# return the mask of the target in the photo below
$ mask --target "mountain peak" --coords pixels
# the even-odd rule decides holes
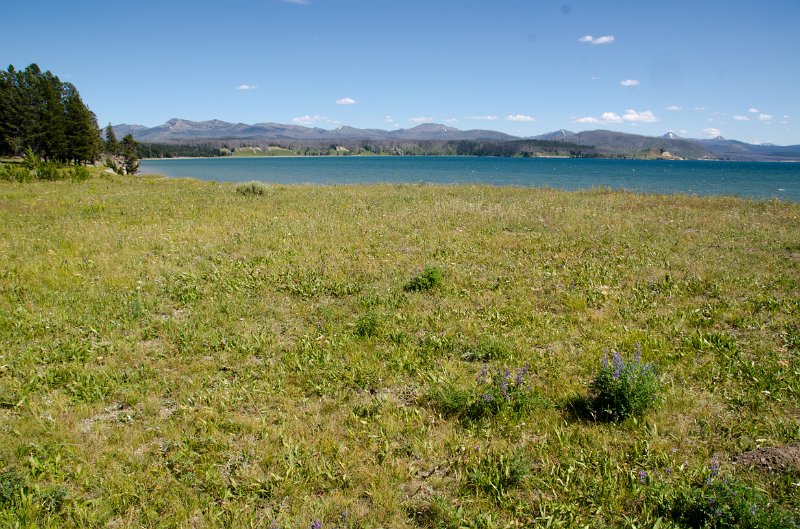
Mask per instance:
[[[418,132],[445,132],[458,131],[458,129],[440,124],[432,123],[423,123],[407,130],[412,130]]]
[[[662,138],[669,139],[682,139],[682,137],[678,135],[673,131],[668,131],[667,133],[662,136]]]

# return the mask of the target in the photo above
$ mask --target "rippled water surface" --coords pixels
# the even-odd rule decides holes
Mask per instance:
[[[753,198],[776,198],[800,202],[800,164],[784,163],[690,161],[660,161],[588,159],[457,157],[276,157],[272,158],[223,158],[142,160],[140,172],[227,182],[258,181],[289,184],[299,183],[322,184],[390,183],[482,184],[541,187],[549,187],[568,190],[602,187],[657,193],[680,193],[700,195],[734,195]]]

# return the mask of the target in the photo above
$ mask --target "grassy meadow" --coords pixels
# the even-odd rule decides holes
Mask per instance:
[[[580,192],[476,186],[387,185],[334,187],[259,185],[248,188],[190,180],[99,175],[87,180],[0,184],[0,527],[179,527],[348,528],[663,527],[789,527],[800,496],[800,473],[789,456],[800,437],[800,205],[774,201],[647,195],[601,190]],[[658,401],[641,417],[606,421],[591,410],[591,382],[615,351],[630,363],[637,353],[658,372]],[[775,447],[771,467],[743,454]]]

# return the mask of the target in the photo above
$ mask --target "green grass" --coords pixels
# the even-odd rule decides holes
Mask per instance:
[[[800,259],[800,205],[779,202],[645,195],[599,190],[576,192],[471,186],[268,186],[261,196],[242,196],[234,186],[195,181],[109,175],[81,181],[0,182],[0,527],[258,527],[307,528],[318,519],[327,527],[689,527],[689,519],[707,520],[702,502],[713,496],[731,501],[724,511],[742,521],[750,508],[706,484],[711,464],[719,462],[717,480],[727,478],[779,521],[796,506],[798,475],[735,467],[734,455],[761,446],[777,446],[800,441]],[[632,354],[641,345],[642,361],[656,365],[660,387],[658,403],[639,417],[611,423],[574,413],[575,400],[588,399],[605,350]],[[502,401],[504,372],[528,364],[524,385],[511,384],[512,400]],[[422,292],[407,287],[411,279],[435,265],[436,287]],[[491,388],[494,406],[478,401]],[[679,498],[692,498],[692,511],[681,508]],[[479,381],[484,363],[491,379]]]
[[[298,154],[291,150],[275,146],[270,146],[266,148],[258,147],[239,147],[234,149],[233,154],[234,157],[253,157],[276,156],[295,156]]]

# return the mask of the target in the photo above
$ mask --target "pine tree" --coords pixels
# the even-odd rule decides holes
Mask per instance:
[[[119,149],[120,147],[116,137],[111,123],[109,123],[105,130],[105,152],[111,155],[119,154]]]
[[[139,165],[139,158],[137,152],[137,143],[133,138],[131,134],[126,134],[123,138],[120,144],[120,151],[122,156],[123,156],[126,174],[134,174],[137,172]]]
[[[82,163],[94,161],[99,155],[101,142],[95,116],[82,101],[77,91],[72,85],[67,85],[68,94],[65,102],[66,112],[66,134],[69,156],[75,163]]]

